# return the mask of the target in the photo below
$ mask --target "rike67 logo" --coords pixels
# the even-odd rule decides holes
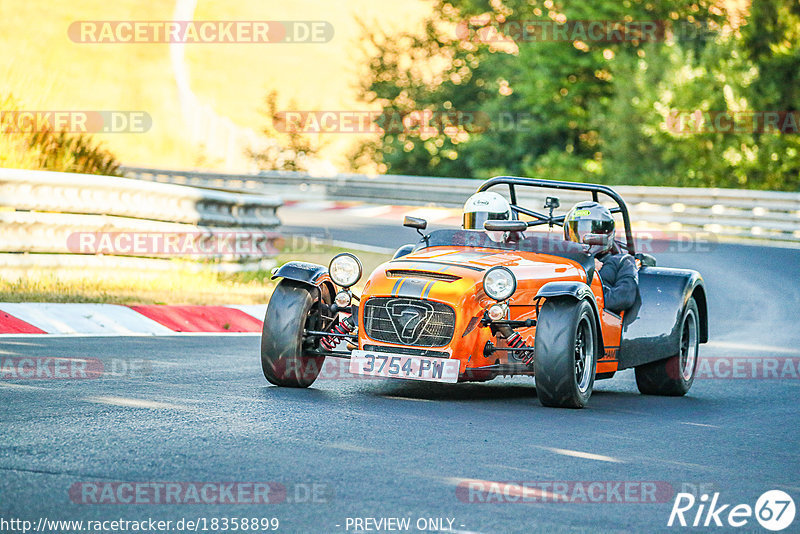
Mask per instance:
[[[704,494],[697,498],[690,493],[677,493],[667,526],[696,527],[744,527],[754,517],[763,528],[772,531],[781,531],[791,525],[794,520],[796,511],[795,504],[791,496],[781,490],[770,490],[759,496],[753,508],[748,504],[720,504],[719,499],[720,494],[716,492],[709,498],[709,494]]]

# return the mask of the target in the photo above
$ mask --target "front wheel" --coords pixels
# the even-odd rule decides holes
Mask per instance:
[[[653,362],[635,367],[635,376],[638,389],[643,394],[667,396],[683,396],[688,392],[693,382],[698,361],[699,341],[699,313],[695,300],[690,298],[683,312],[680,333],[680,344],[677,354],[666,359]]]
[[[537,395],[542,405],[552,407],[583,408],[591,396],[595,376],[597,356],[599,346],[594,313],[591,304],[585,300],[578,302],[571,299],[547,300],[542,307],[537,320],[534,347],[534,369]]]
[[[319,290],[284,278],[277,286],[269,301],[262,332],[261,347],[261,362],[264,375],[269,382],[275,385],[287,387],[308,387],[315,381],[326,357],[306,354],[311,342],[304,337],[304,330],[317,328],[319,319]]]

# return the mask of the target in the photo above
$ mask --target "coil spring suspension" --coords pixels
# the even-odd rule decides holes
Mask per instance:
[[[335,325],[330,331],[333,334],[351,334],[355,329],[355,323],[351,316],[347,316],[340,322]],[[338,345],[342,338],[337,335],[330,335],[320,339],[320,345],[325,349],[331,351]]]
[[[513,332],[507,339],[506,342],[509,347],[516,348],[525,348],[525,343],[521,336],[517,332]],[[534,359],[534,354],[533,349],[529,351],[513,352],[512,356],[528,366]]]

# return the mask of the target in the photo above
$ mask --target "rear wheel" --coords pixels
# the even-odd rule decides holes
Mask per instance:
[[[683,396],[689,391],[694,379],[698,359],[699,343],[699,312],[695,302],[692,297],[688,302],[683,312],[680,334],[680,344],[678,354],[668,358],[636,367],[635,372],[637,387],[642,394],[669,396]]]
[[[278,386],[293,387],[309,387],[317,377],[324,362],[325,356],[308,355],[307,351],[314,348],[315,339],[304,337],[304,330],[319,328],[320,321],[319,304],[319,289],[285,279],[278,284],[269,301],[262,332],[261,347],[261,362],[264,375],[269,382]]]
[[[595,376],[597,356],[599,344],[593,308],[587,300],[577,302],[572,299],[547,300],[542,307],[538,317],[534,345],[534,367],[537,395],[542,405],[552,407],[583,408],[591,396]]]

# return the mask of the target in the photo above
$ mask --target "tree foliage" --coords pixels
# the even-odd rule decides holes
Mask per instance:
[[[0,117],[0,167],[19,168],[117,176],[121,175],[120,164],[115,155],[106,149],[89,134],[70,133],[65,131],[57,131],[49,127],[33,131],[19,131],[11,116],[21,108],[18,102],[12,95],[0,99],[0,111],[7,113]]]
[[[364,29],[373,51],[361,88],[361,99],[380,106],[385,114],[406,114],[419,109],[441,114],[458,110],[487,119],[489,128],[471,130],[459,124],[433,133],[412,128],[385,132],[377,139],[362,144],[351,159],[355,167],[377,162],[381,171],[402,174],[483,177],[500,173],[624,184],[737,187],[797,190],[800,186],[800,146],[797,134],[753,131],[685,131],[676,129],[673,118],[698,110],[711,113],[727,112],[739,118],[753,111],[797,111],[800,106],[800,34],[800,3],[788,0],[755,3],[741,25],[715,1],[636,0],[585,2],[577,0],[436,0],[434,14],[419,33],[388,34],[376,29]],[[511,21],[573,22],[578,21],[659,21],[663,39],[613,40],[527,38],[509,31]],[[480,31],[497,27],[511,39],[474,38]]]
[[[317,155],[319,149],[305,134],[288,129],[283,131],[279,130],[278,125],[284,122],[278,107],[278,96],[276,91],[270,91],[265,98],[266,107],[265,112],[268,118],[268,122],[262,133],[270,140],[264,146],[257,150],[247,150],[248,155],[261,170],[308,171],[312,158]]]

